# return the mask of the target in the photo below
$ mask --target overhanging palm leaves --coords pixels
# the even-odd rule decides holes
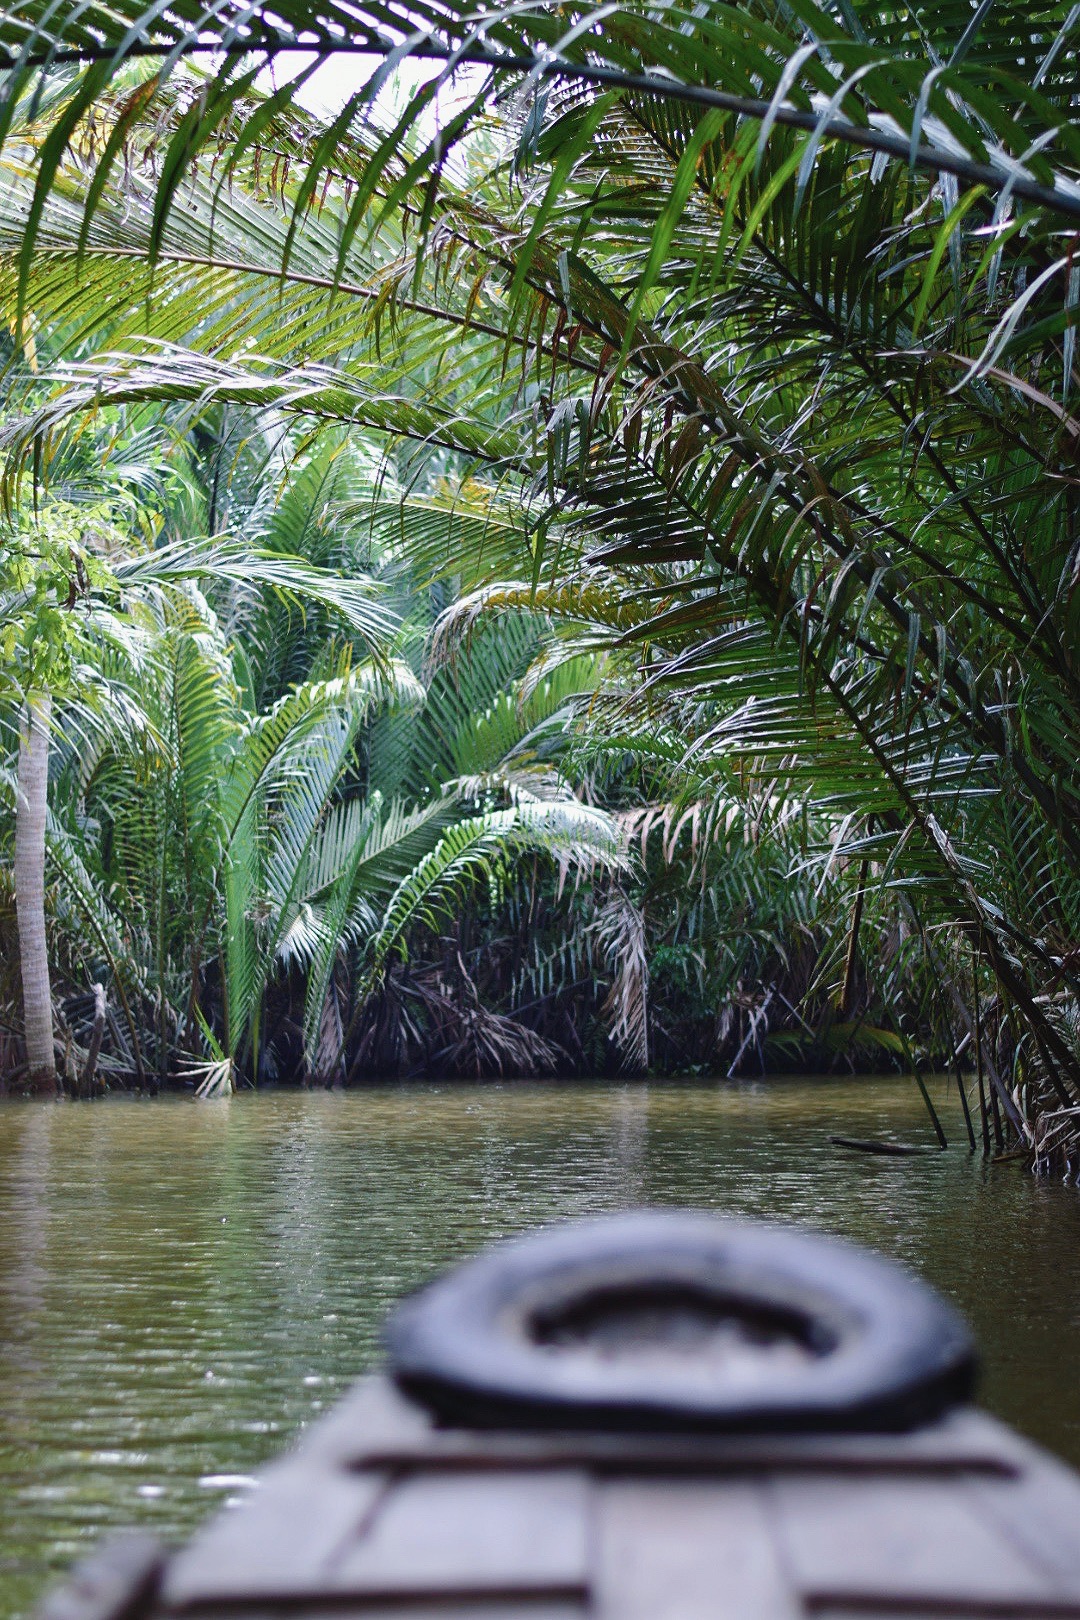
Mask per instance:
[[[446,76],[465,63],[481,64],[505,86],[507,77],[593,86],[760,121],[763,139],[775,125],[805,131],[811,143],[806,168],[823,141],[840,141],[940,173],[957,174],[1080,216],[1080,197],[1046,156],[1049,130],[1062,154],[1080,155],[1067,115],[1073,83],[1067,57],[1076,22],[1068,6],[1047,6],[1036,18],[1027,6],[928,5],[887,21],[871,6],[710,6],[708,11],[671,4],[648,10],[618,4],[579,5],[568,11],[527,5],[490,11],[455,4],[339,6],[292,0],[266,12],[194,5],[149,10],[137,4],[46,7],[29,0],[7,12],[0,35],[8,69],[8,107],[48,68],[80,63],[80,75],[40,164],[44,197],[66,140],[126,61],[156,60],[163,82],[184,55],[213,52],[218,66],[176,124],[162,166],[162,214],[194,154],[230,139],[243,151],[282,132],[291,86],[253,111],[247,101],[259,67],[289,51],[309,54],[300,83],[313,71],[312,62],[339,52],[375,57],[379,64],[325,139],[302,150],[300,196],[306,203],[334,158],[335,142],[377,94],[391,66],[409,56],[442,65],[414,96],[392,138],[374,150],[370,189]],[[408,165],[398,165],[398,187],[410,184],[445,157],[446,140],[437,137]],[[156,86],[127,100],[122,128],[146,117]],[[96,159],[101,187],[121,155],[122,135]],[[490,94],[486,82],[451,123],[452,137]]]

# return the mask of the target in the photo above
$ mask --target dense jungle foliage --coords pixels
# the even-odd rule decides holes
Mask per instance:
[[[9,1067],[50,1085],[54,1040],[71,1086],[195,1079],[207,1091],[281,1075],[325,1083],[393,1070],[478,1074],[651,1068],[716,1072],[881,1061],[954,1066],[972,1092],[971,1142],[1023,1144],[1043,1166],[1071,1158],[1080,1112],[1076,448],[1077,15],[1067,5],[773,1],[515,7],[283,0],[273,8],[26,3],[0,19],[0,291],[7,313],[5,638]]]

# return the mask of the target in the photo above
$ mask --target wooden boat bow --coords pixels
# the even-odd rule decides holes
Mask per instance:
[[[1013,1616],[1019,1620],[1080,1619],[1080,1479],[1069,1469],[976,1409],[944,1399],[943,1367],[961,1390],[973,1366],[971,1349],[952,1312],[906,1274],[875,1259],[860,1277],[888,1270],[906,1310],[917,1292],[946,1341],[925,1358],[938,1406],[869,1410],[856,1389],[859,1420],[777,1422],[775,1403],[763,1425],[736,1422],[720,1376],[689,1383],[712,1408],[693,1423],[679,1400],[668,1428],[658,1421],[673,1369],[705,1343],[721,1360],[734,1342],[716,1301],[738,1306],[716,1257],[733,1239],[740,1259],[796,1267],[815,1300],[823,1273],[810,1260],[837,1260],[831,1241],[769,1230],[766,1242],[709,1217],[637,1216],[545,1233],[481,1257],[461,1293],[441,1283],[404,1306],[391,1333],[388,1371],[364,1380],[263,1475],[250,1500],[217,1516],[185,1547],[167,1557],[141,1541],[121,1543],[45,1602],[39,1620],[809,1620]],[[498,1377],[488,1422],[456,1417],[458,1353],[439,1355],[446,1312],[516,1278],[533,1321],[549,1322],[560,1243],[579,1281],[561,1293],[576,1330],[538,1343],[535,1354],[583,1362],[587,1400],[596,1397],[595,1361],[611,1351],[612,1324],[630,1325],[635,1343],[621,1358],[656,1369],[660,1391],[624,1378],[618,1399],[590,1419],[571,1375],[537,1392],[536,1422],[523,1424]],[[708,1303],[686,1340],[687,1278],[693,1272]],[[644,1310],[642,1289],[678,1279],[656,1296],[677,1311],[674,1321]],[[782,1386],[785,1367],[797,1385],[808,1364],[769,1352],[770,1376]],[[756,1392],[737,1342],[731,1364],[737,1384]],[[490,1362],[468,1376],[467,1403],[472,1414]],[[522,1317],[503,1301],[502,1327],[520,1339]],[[759,1274],[748,1317],[756,1332],[762,1297]],[[626,1404],[635,1386],[644,1398],[638,1423]],[[438,1369],[441,1385],[416,1379],[420,1366]],[[670,1259],[683,1243],[698,1270]],[[839,1311],[852,1309],[845,1283],[838,1283]],[[809,1359],[827,1363],[831,1350],[822,1343]],[[657,1271],[657,1255],[667,1247],[669,1268]]]

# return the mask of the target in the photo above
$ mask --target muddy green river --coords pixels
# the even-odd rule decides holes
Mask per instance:
[[[223,1102],[166,1101],[0,1107],[0,1618],[28,1615],[41,1588],[107,1528],[140,1525],[177,1539],[224,1500],[242,1495],[251,1472],[378,1357],[379,1324],[390,1302],[439,1266],[489,1240],[539,1222],[642,1204],[681,1204],[814,1226],[854,1238],[899,1258],[952,1296],[974,1324],[985,1358],[983,1399],[996,1412],[1080,1466],[1080,1380],[1075,1376],[1080,1297],[1080,1191],[1032,1180],[1016,1166],[989,1168],[965,1153],[954,1096],[936,1088],[953,1145],[947,1154],[900,1160],[855,1155],[828,1144],[829,1133],[930,1139],[919,1099],[910,1082],[873,1080],[775,1082],[734,1088],[505,1086],[246,1096]]]

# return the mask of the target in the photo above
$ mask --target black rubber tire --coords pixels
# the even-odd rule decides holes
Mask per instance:
[[[962,1318],[932,1290],[895,1264],[843,1242],[808,1231],[736,1222],[688,1212],[645,1211],[554,1227],[489,1249],[401,1303],[385,1329],[391,1372],[401,1387],[444,1420],[485,1427],[584,1428],[630,1431],[899,1431],[927,1422],[972,1394],[976,1367],[974,1346]],[[693,1368],[576,1353],[551,1343],[548,1324],[607,1301],[673,1298],[696,1301],[703,1309],[778,1323],[808,1351],[755,1382],[686,1376]]]

